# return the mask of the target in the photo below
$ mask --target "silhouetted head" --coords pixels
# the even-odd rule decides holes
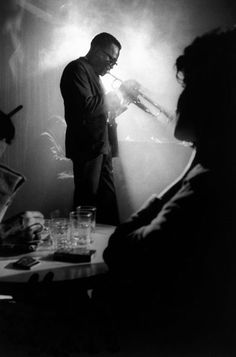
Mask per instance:
[[[236,27],[226,30],[216,29],[194,40],[191,45],[185,48],[183,55],[179,56],[176,61],[177,77],[183,86],[183,91],[178,99],[177,112],[178,118],[175,130],[175,137],[180,140],[190,141],[195,145],[199,153],[201,160],[208,164],[216,163],[219,158],[229,154],[232,149],[232,140],[236,140],[232,136],[235,117],[236,89]]]
[[[104,32],[95,36],[92,40],[90,49],[87,55],[88,60],[93,67],[97,75],[104,75],[117,64],[117,62],[121,48],[120,42],[112,35],[108,33]]]
[[[0,140],[4,140],[9,145],[14,138],[15,134],[15,129],[13,124],[9,116],[0,111]]]
[[[15,129],[13,124],[9,116],[0,111],[0,157],[2,156],[7,146],[8,143],[9,145],[14,138],[15,134]]]

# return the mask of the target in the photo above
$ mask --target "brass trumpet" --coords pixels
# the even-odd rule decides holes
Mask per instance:
[[[139,107],[142,110],[158,119],[160,113],[164,115],[168,122],[168,123],[174,120],[174,116],[167,111],[159,104],[155,102],[150,98],[143,92],[141,84],[136,81],[131,79],[124,81],[109,72],[107,73],[114,78],[113,87],[115,87],[115,82],[119,82],[120,84],[118,88],[116,88],[121,94],[125,102],[128,104],[132,103]],[[150,105],[154,107],[155,113],[147,106]]]

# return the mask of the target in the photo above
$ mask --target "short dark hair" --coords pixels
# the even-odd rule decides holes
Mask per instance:
[[[98,34],[92,39],[91,43],[91,47],[96,47],[105,48],[112,44],[116,45],[119,49],[120,51],[121,49],[121,45],[119,41],[112,35],[108,33],[104,32]]]

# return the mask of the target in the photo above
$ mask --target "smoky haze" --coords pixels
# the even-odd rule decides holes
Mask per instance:
[[[59,89],[60,77],[64,66],[71,60],[87,53],[91,39],[98,33],[105,31],[113,34],[122,43],[122,49],[117,67],[111,72],[123,80],[136,79],[154,100],[174,115],[178,96],[182,89],[176,81],[174,65],[176,58],[194,37],[219,26],[232,26],[235,20],[235,1],[211,0],[137,0],[133,1],[117,0],[46,0],[11,0],[0,2],[1,60],[0,109],[7,112],[21,103],[24,107],[15,120],[17,137],[4,156],[5,163],[22,172],[28,179],[26,185],[18,195],[8,214],[25,209],[38,209],[47,215],[54,209],[69,209],[73,191],[73,181],[70,177],[64,180],[58,179],[58,173],[71,170],[70,162],[51,158],[50,146],[41,135],[50,127],[53,117],[63,119],[63,104]],[[120,144],[120,158],[115,160],[114,164],[121,217],[124,218],[153,192],[157,193],[177,177],[187,163],[191,153],[190,149],[176,142],[173,136],[174,124],[164,125],[158,120],[131,104],[128,110],[117,119]],[[63,143],[64,126],[55,121],[55,129],[58,137]],[[108,75],[103,77],[104,85],[111,90],[113,82]]]

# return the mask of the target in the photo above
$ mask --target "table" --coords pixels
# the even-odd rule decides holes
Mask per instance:
[[[6,320],[1,316],[2,325],[11,327],[4,332],[4,336],[9,335],[9,340],[12,341],[12,334],[17,335],[22,331],[26,331],[25,336],[21,341],[21,345],[30,350],[35,348],[44,353],[49,349],[58,349],[58,356],[62,349],[69,350],[71,342],[75,344],[79,344],[81,339],[85,338],[86,345],[90,345],[91,332],[93,329],[95,319],[94,317],[95,311],[91,303],[91,299],[88,292],[100,283],[107,270],[106,265],[103,260],[102,255],[110,236],[116,227],[105,225],[97,224],[94,236],[94,243],[90,246],[97,251],[91,263],[70,263],[55,261],[52,258],[54,251],[50,246],[41,245],[35,252],[9,257],[0,257],[0,294],[6,294],[12,296],[16,303],[2,304],[0,315],[4,315]],[[29,255],[39,259],[40,263],[32,267],[29,271],[25,271],[14,269],[12,265],[14,261],[25,255]],[[12,326],[14,326],[14,332],[12,332]],[[78,332],[80,328],[83,332]]]
[[[54,261],[53,256],[54,251],[52,247],[41,245],[35,252],[9,257],[0,257],[0,294],[4,294],[4,287],[8,287],[6,293],[9,293],[9,287],[14,284],[27,283],[32,276],[37,276],[37,281],[42,282],[50,273],[53,281],[58,282],[79,279],[84,280],[105,273],[107,269],[102,257],[102,253],[107,245],[108,239],[116,227],[113,226],[97,224],[95,233],[94,242],[91,246],[91,249],[95,249],[96,253],[91,263],[73,263]],[[12,263],[20,258],[20,256],[30,255],[38,259],[40,263],[34,266],[29,270],[26,271],[14,269]]]

